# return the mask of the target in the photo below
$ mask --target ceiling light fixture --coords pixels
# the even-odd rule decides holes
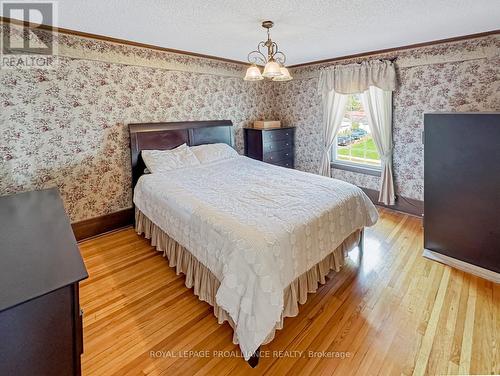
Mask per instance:
[[[268,77],[274,81],[288,81],[292,79],[292,77],[287,69],[284,65],[286,61],[286,57],[284,53],[279,50],[277,43],[272,41],[270,37],[270,33],[269,29],[273,27],[274,23],[271,21],[264,21],[261,26],[267,29],[267,40],[258,43],[257,50],[251,51],[248,55],[248,61],[252,64],[247,70],[244,80],[249,81],[257,81]],[[262,75],[257,63],[264,65],[264,70]],[[267,49],[267,56],[264,54],[266,47]],[[261,47],[264,51],[264,52],[261,51]]]

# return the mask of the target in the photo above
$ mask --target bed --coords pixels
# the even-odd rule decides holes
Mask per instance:
[[[357,246],[362,248],[364,227],[373,225],[378,219],[377,210],[362,190],[346,182],[275,166],[241,156],[159,174],[144,174],[145,166],[140,154],[144,150],[168,150],[185,143],[190,146],[206,144],[223,143],[233,146],[234,140],[231,120],[217,121],[131,124],[129,128],[131,141],[132,175],[137,232],[144,235],[168,260],[170,265],[186,275],[186,286],[193,289],[198,297],[213,306],[215,315],[220,323],[228,321],[234,331],[233,341],[239,344],[244,358],[253,366],[257,364],[260,345],[272,341],[276,329],[283,328],[283,318],[298,315],[298,305],[306,302],[307,294],[315,291],[331,270],[339,271],[348,252]]]

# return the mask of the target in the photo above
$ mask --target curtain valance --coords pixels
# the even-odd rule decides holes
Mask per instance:
[[[352,94],[361,93],[367,90],[370,86],[374,86],[386,91],[394,91],[396,87],[396,76],[394,64],[390,61],[386,60],[375,60],[358,64],[340,65],[326,68],[320,71],[319,85],[318,90],[322,95],[326,95],[333,90],[337,93],[342,94]]]

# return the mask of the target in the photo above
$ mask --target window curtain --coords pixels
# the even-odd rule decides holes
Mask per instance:
[[[323,96],[323,113],[324,125],[323,132],[324,148],[319,172],[321,175],[331,177],[330,156],[331,149],[345,113],[348,95],[339,94],[334,91],[330,91]]]
[[[363,92],[361,96],[363,105],[366,112],[373,139],[379,153],[381,160],[381,177],[378,201],[388,205],[394,205],[395,201],[395,193],[393,180],[392,157],[392,91],[386,91],[374,86],[371,86]]]
[[[392,92],[396,87],[396,74],[394,64],[390,61],[375,60],[356,64],[334,66],[323,69],[320,74],[318,89],[323,99],[323,118],[324,150],[321,162],[320,173],[326,176],[331,176],[330,167],[330,151],[344,115],[346,102],[348,94],[362,93],[362,99],[376,146],[381,158],[382,170],[380,188],[379,201],[387,205],[394,205],[395,195],[392,168]]]
[[[386,91],[394,91],[396,86],[396,78],[395,67],[391,61],[384,61],[376,60],[357,64],[341,65],[325,68],[320,73],[319,90],[322,94],[327,93],[333,90],[337,93],[342,94],[351,94],[362,93],[367,90],[370,86],[374,86]]]

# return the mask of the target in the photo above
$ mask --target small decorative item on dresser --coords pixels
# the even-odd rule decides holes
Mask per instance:
[[[245,142],[245,155],[251,158],[263,161],[272,164],[284,167],[294,168],[294,143],[295,127],[283,127],[285,128],[264,129],[244,128]]]
[[[258,129],[270,129],[279,128],[281,127],[281,123],[280,121],[264,120],[262,121],[254,121],[253,126],[253,128]]]

